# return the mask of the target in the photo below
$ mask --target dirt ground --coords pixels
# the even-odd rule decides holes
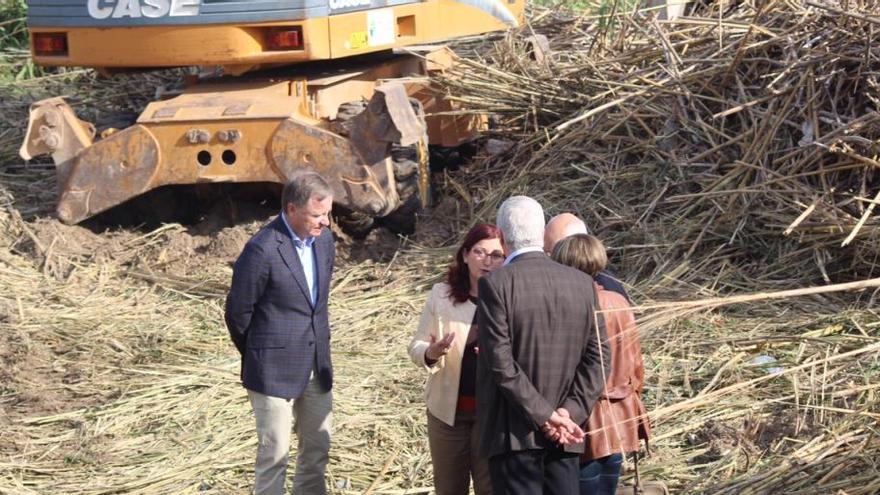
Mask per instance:
[[[239,358],[229,342],[221,317],[232,265],[247,240],[278,211],[268,203],[217,204],[192,223],[118,227],[94,222],[65,226],[44,213],[21,216],[38,192],[19,180],[0,185],[0,198],[7,198],[0,212],[0,438],[0,494],[145,494],[164,493],[243,494],[250,490],[255,442],[252,414],[237,379]],[[710,493],[719,485],[736,494],[740,482],[759,478],[796,458],[801,465],[791,471],[827,476],[856,476],[870,460],[841,459],[837,472],[819,460],[858,448],[873,449],[878,441],[861,426],[840,430],[822,408],[856,409],[872,403],[875,384],[859,385],[864,362],[806,371],[794,379],[782,378],[699,403],[702,387],[718,389],[767,375],[763,368],[743,366],[744,355],[772,353],[783,366],[829,355],[828,342],[798,336],[848,331],[860,340],[856,328],[875,328],[873,313],[847,313],[846,306],[828,309],[829,300],[814,300],[815,310],[798,305],[786,306],[784,317],[768,317],[776,309],[735,313],[709,312],[651,327],[651,311],[639,320],[651,328],[643,337],[647,382],[644,400],[655,421],[651,455],[641,462],[643,479],[665,480],[675,493]],[[333,494],[373,493],[390,495],[431,492],[431,471],[425,431],[422,370],[410,363],[405,351],[430,286],[441,277],[457,237],[476,216],[471,203],[454,187],[440,187],[434,207],[421,214],[416,234],[404,238],[380,228],[357,240],[336,228],[337,261],[331,300],[337,429],[328,476]],[[816,409],[791,408],[779,399],[793,391],[797,399]],[[843,383],[835,394],[825,394],[819,383]],[[754,343],[755,335],[784,339],[777,344]],[[841,334],[840,345],[865,344]],[[810,458],[811,444],[820,452]]]

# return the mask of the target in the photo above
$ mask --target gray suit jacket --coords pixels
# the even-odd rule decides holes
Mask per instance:
[[[241,376],[243,387],[267,395],[289,399],[299,397],[307,385],[313,366],[323,388],[328,391],[332,388],[333,373],[330,355],[330,330],[328,312],[328,297],[335,256],[335,244],[331,233],[327,228],[314,242],[318,287],[316,303],[312,306],[304,271],[288,231],[280,216],[258,232],[247,244],[234,265],[231,288],[226,301],[225,319],[231,339],[242,356]]]
[[[567,408],[576,424],[583,425],[604,385],[598,349],[601,345],[607,375],[611,362],[604,324],[595,326],[596,297],[592,278],[578,270],[556,263],[543,253],[533,252],[517,256],[511,263],[479,279],[478,329],[479,349],[477,392],[477,413],[481,436],[481,448],[489,457],[512,451],[549,448],[554,445],[544,437],[541,428],[556,408]],[[584,452],[583,443],[565,447],[566,452]]]

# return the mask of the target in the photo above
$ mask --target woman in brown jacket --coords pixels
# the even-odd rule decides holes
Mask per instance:
[[[612,356],[603,356],[611,361],[611,372],[606,378],[606,388],[596,403],[588,419],[585,442],[585,453],[581,456],[580,495],[614,495],[620,474],[624,453],[639,451],[640,440],[649,438],[650,428],[645,407],[640,398],[644,381],[644,367],[635,320],[627,300],[621,294],[607,290],[597,283],[597,299],[604,318]],[[569,265],[594,277],[607,265],[607,256],[604,246],[596,237],[585,234],[577,234],[558,242],[553,253],[553,259],[563,264]]]

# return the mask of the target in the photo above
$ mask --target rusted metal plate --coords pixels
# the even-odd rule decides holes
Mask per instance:
[[[153,112],[152,117],[154,119],[169,119],[174,117],[178,111],[179,107],[168,106],[159,108]]]
[[[19,151],[19,155],[24,159],[29,160],[36,156],[50,153],[57,168],[59,184],[63,183],[66,179],[70,166],[69,162],[77,153],[91,145],[95,136],[95,128],[92,124],[78,119],[67,103],[60,97],[55,97],[36,102],[30,106],[28,125],[25,138]]]
[[[385,108],[400,136],[399,143],[404,146],[410,146],[418,142],[423,136],[426,130],[423,122],[415,113],[404,85],[400,83],[390,82],[375,88],[376,92],[384,95]]]
[[[397,81],[404,85],[410,98],[418,100],[422,105],[430,144],[446,147],[454,147],[476,139],[481,131],[486,130],[488,121],[486,114],[463,113],[460,105],[446,98],[442,89],[431,83],[429,77],[415,78],[399,78]],[[448,47],[442,46],[431,45],[427,46],[409,46],[401,52],[411,52],[423,60],[422,71],[431,74],[441,73],[453,67],[458,61],[458,57]],[[395,79],[385,81],[391,83]]]
[[[242,116],[247,115],[248,112],[253,105],[252,103],[242,102],[236,102],[226,107],[223,112],[222,116]]]
[[[273,165],[284,178],[291,177],[297,170],[308,169],[315,170],[328,179],[334,190],[334,201],[353,209],[377,216],[384,216],[398,206],[398,199],[387,157],[372,165],[367,163],[357,148],[348,139],[326,130],[288,118],[279,125],[268,147],[268,152]]]
[[[303,96],[290,95],[290,81],[259,81],[232,84],[199,86],[192,90],[170,99],[150,103],[138,119],[138,123],[145,124],[151,123],[213,120],[285,118],[295,114],[302,103]]]
[[[479,136],[480,132],[487,128],[488,120],[486,114],[461,113],[462,108],[454,102],[444,98],[442,93],[436,88],[428,84],[421,84],[416,83],[407,85],[410,96],[421,102],[424,110],[428,136],[430,144],[446,147],[455,147],[474,140]]]
[[[159,145],[151,134],[144,126],[135,125],[97,143],[80,153],[72,162],[67,180],[62,189],[57,210],[58,217],[65,223],[76,223],[119,204],[152,188],[153,178],[160,166],[160,158]]]

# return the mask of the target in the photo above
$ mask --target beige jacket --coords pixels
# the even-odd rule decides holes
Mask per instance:
[[[450,426],[454,426],[458,397],[458,392],[461,370],[461,362],[467,338],[477,306],[469,301],[459,304],[453,304],[453,300],[448,296],[450,286],[445,283],[439,283],[434,285],[423,309],[417,330],[408,347],[409,356],[418,365],[423,367],[429,372],[425,395],[428,410],[432,415]],[[425,365],[425,353],[430,344],[432,335],[438,341],[450,332],[456,335],[452,346],[446,355],[431,367]]]

